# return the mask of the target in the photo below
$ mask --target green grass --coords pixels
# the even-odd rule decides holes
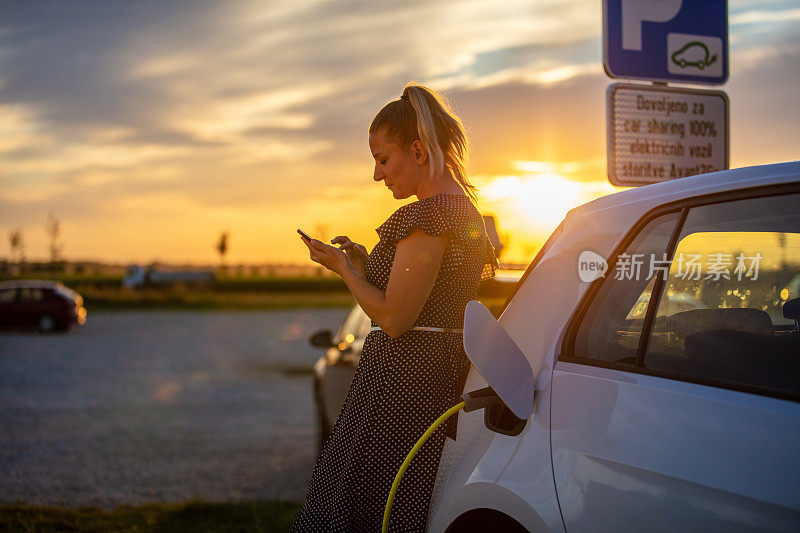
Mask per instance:
[[[355,303],[350,293],[345,291],[327,292],[263,292],[259,291],[243,292],[218,291],[206,289],[196,290],[176,287],[168,289],[129,290],[105,288],[87,288],[79,291],[85,299],[84,304],[91,316],[92,311],[103,310],[155,309],[218,310],[251,310],[305,308],[332,308],[349,307]]]
[[[190,290],[220,292],[269,292],[273,293],[288,292],[340,292],[347,291],[346,285],[342,279],[334,276],[320,277],[289,277],[266,276],[262,277],[221,277],[207,284],[201,284],[195,287],[181,287]],[[69,287],[79,292],[89,289],[122,289],[123,276],[105,275],[60,275],[51,273],[29,272],[24,275],[18,276],[0,276],[0,281],[19,279],[43,279],[56,280]],[[171,290],[158,287],[154,290]],[[177,288],[181,288],[179,283]]]
[[[136,506],[122,506],[112,510],[104,510],[96,507],[76,509],[57,507],[31,506],[22,504],[0,505],[0,531],[23,532],[76,531],[81,532],[217,532],[284,532],[289,530],[300,509],[300,504],[272,501],[259,501],[239,503],[210,503],[199,500],[175,504],[147,504]]]
[[[30,274],[22,278],[57,279],[83,296],[85,306],[89,312],[100,310],[146,310],[150,309],[167,310],[254,310],[298,308],[339,308],[352,306],[354,301],[342,279],[329,277],[310,277],[304,278],[282,277],[222,278],[206,285],[190,286],[177,284],[172,286],[141,289],[126,289],[122,287],[122,276],[59,276]]]
[[[93,311],[126,310],[255,310],[313,308],[349,308],[355,301],[340,278],[330,277],[227,277],[219,279],[208,285],[193,286],[179,285],[141,289],[122,289],[122,276],[60,276],[31,274],[23,277],[58,279],[65,285],[81,294],[90,317]],[[482,287],[480,299],[494,312],[498,312],[507,296],[508,286],[488,283]]]
[[[356,302],[348,291],[336,291],[316,290],[287,292],[256,291],[246,292],[176,287],[165,289],[126,290],[113,288],[100,288],[88,287],[80,291],[85,300],[84,304],[90,315],[93,311],[122,310],[252,310],[314,308],[349,308]],[[507,297],[482,296],[478,298],[493,312],[499,311]]]

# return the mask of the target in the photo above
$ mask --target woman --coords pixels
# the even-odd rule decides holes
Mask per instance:
[[[377,231],[381,239],[369,255],[364,247],[341,235],[332,240],[339,248],[303,238],[312,259],[340,275],[373,324],[373,331],[366,337],[359,364],[342,410],[315,467],[304,506],[293,529],[297,531],[380,531],[385,503],[396,472],[415,443],[436,418],[458,401],[469,364],[462,347],[463,314],[467,302],[475,297],[480,279],[493,276],[496,260],[481,217],[473,202],[475,192],[466,175],[464,165],[468,144],[460,119],[428,88],[408,84],[401,98],[384,106],[369,127],[369,145],[375,161],[374,181],[383,181],[397,200],[416,196],[417,200],[398,209]],[[455,437],[455,418],[435,433],[418,453],[403,479],[393,505],[390,526],[392,531],[423,531],[445,436]]]

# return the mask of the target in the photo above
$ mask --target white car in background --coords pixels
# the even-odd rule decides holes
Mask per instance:
[[[528,361],[535,377],[535,394],[529,419],[518,418],[502,404],[480,411],[458,413],[458,440],[447,439],[429,512],[429,531],[592,531],[800,531],[800,333],[798,329],[798,275],[800,271],[800,163],[794,162],[719,172],[636,188],[598,199],[571,210],[526,272],[498,321]],[[472,368],[465,391],[479,389],[488,383]],[[599,261],[578,263],[587,252]],[[586,268],[595,269],[597,275],[585,281]]]

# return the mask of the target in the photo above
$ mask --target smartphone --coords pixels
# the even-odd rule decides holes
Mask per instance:
[[[301,237],[309,241],[313,240],[312,239],[310,236],[301,230],[297,228],[297,232],[301,235]]]

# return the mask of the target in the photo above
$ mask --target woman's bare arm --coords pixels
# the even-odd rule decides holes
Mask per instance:
[[[311,252],[311,258],[340,275],[363,310],[390,336],[396,338],[412,328],[430,294],[441,266],[443,254],[448,242],[448,236],[432,236],[418,228],[405,238],[398,241],[394,261],[386,291],[382,291],[367,281],[352,265],[343,252],[335,248],[316,241],[307,244]]]

